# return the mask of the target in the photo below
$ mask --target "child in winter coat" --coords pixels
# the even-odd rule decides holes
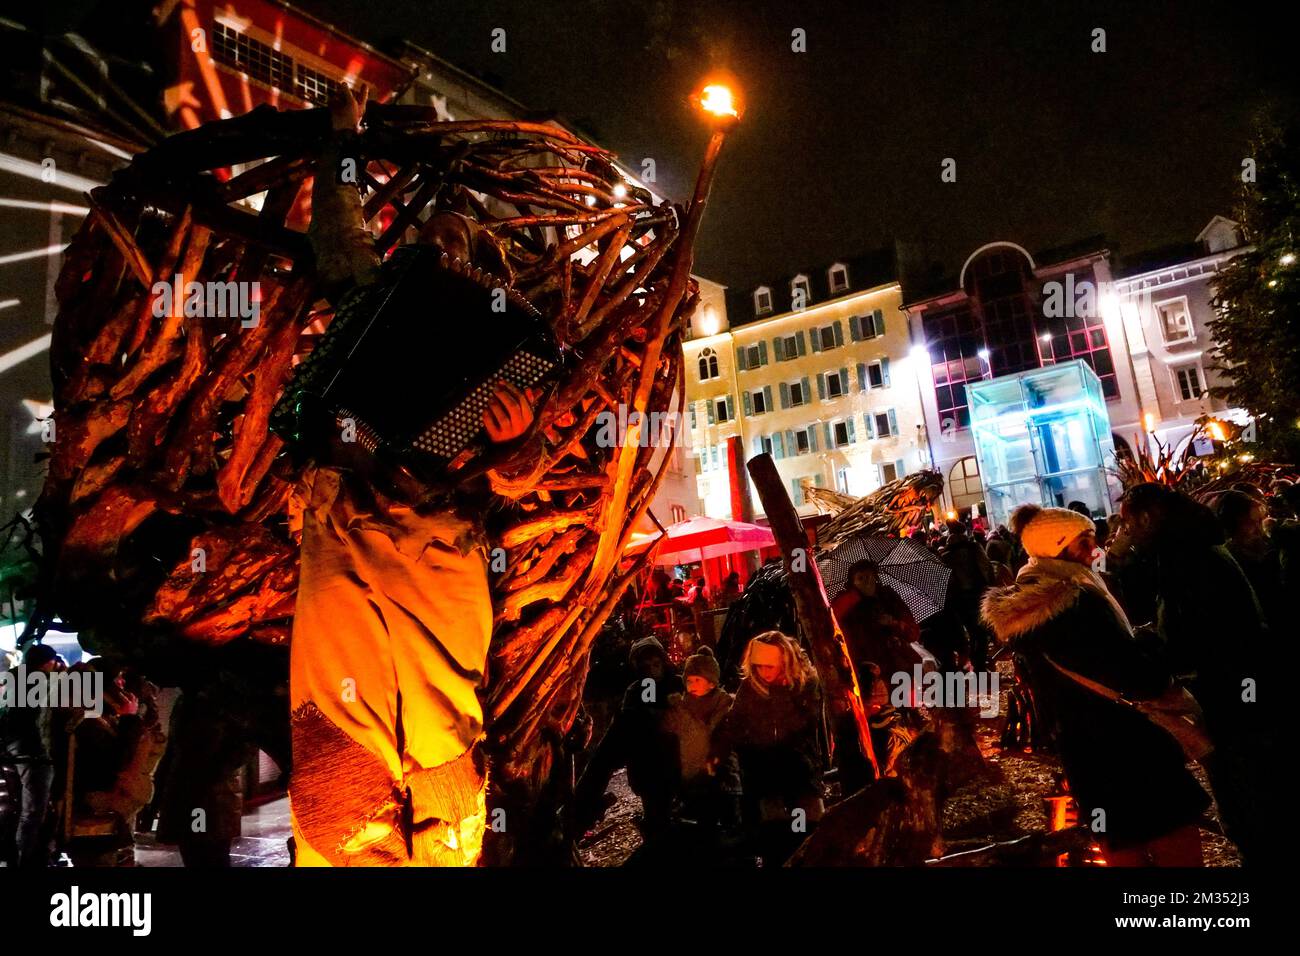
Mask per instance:
[[[747,646],[742,667],[744,678],[731,709],[714,738],[714,754],[719,757],[735,752],[738,759],[743,790],[742,806],[745,827],[765,865],[780,865],[796,848],[824,811],[820,777],[824,764],[822,742],[822,695],[817,675],[806,654],[793,639],[775,630],[755,636]]]
[[[739,818],[740,779],[734,755],[728,754],[715,763],[711,760],[713,735],[732,708],[733,697],[719,687],[720,668],[711,648],[704,646],[684,663],[685,692],[671,695],[665,727],[676,739],[679,757],[681,814],[687,818],[726,829],[735,825]]]

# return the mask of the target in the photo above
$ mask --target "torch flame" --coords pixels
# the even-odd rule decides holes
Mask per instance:
[[[699,102],[702,109],[719,117],[728,116],[738,118],[738,113],[732,92],[729,88],[723,85],[713,84],[704,87]]]

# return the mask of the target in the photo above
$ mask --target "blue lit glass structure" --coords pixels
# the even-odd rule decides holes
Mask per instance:
[[[1093,370],[1082,359],[967,384],[972,430],[989,517],[993,524],[1005,523],[1014,508],[1026,502],[1061,508],[1076,500],[1084,502],[1094,515],[1112,513],[1106,468],[1113,460],[1114,448],[1102,384]]]

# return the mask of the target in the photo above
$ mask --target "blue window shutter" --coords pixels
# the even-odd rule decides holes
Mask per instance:
[[[883,385],[888,388],[891,384],[889,366],[890,368],[889,358],[882,358],[881,363]]]
[[[848,369],[842,367],[840,370],[840,382],[843,395],[844,394],[848,394],[850,390],[850,379],[848,375]]]
[[[857,371],[858,387],[860,391],[867,391],[866,365],[863,363],[857,363]]]
[[[831,433],[831,428],[829,423],[824,422],[822,425],[825,447],[829,450],[835,448]]]
[[[899,432],[895,410],[891,408],[887,411],[890,427],[890,431],[891,435],[897,435]]]
[[[826,487],[825,478],[823,474],[820,472],[813,477],[813,484],[817,487],[822,488]]]
[[[788,383],[783,382],[779,384],[779,388],[781,408],[785,409],[790,407],[790,388]]]
[[[885,483],[883,468],[883,464],[878,463],[876,464],[878,483],[882,487]]]
[[[837,320],[833,324],[835,346],[843,346],[842,322]]]
[[[808,404],[811,400],[811,388],[809,378],[806,376],[801,379],[801,389],[803,401],[804,404]]]
[[[747,370],[745,350],[743,346],[738,346],[736,349],[736,362],[738,370],[743,371]]]
[[[757,456],[763,453],[762,436],[760,435],[755,435],[752,444],[753,455]]]
[[[706,400],[707,410],[707,418],[709,424],[715,424],[716,418],[714,401],[711,399]]]
[[[735,416],[734,409],[734,400],[729,394],[725,399],[726,420],[729,421],[733,420]]]
[[[825,373],[818,373],[817,378],[817,387],[819,399],[825,400],[826,394]]]
[[[765,340],[762,340],[758,343],[760,356],[759,365],[764,366],[768,364],[767,344]]]
[[[803,330],[799,330],[796,335],[796,342],[797,354],[803,357],[806,353],[806,349],[805,334]]]
[[[744,412],[746,416],[752,416],[753,412],[751,396],[749,392],[745,391],[743,394],[743,400]]]
[[[764,386],[763,389],[765,410],[770,411],[774,409],[771,387],[769,386]]]
[[[810,451],[816,453],[819,449],[817,433],[817,429],[814,427],[810,427],[807,429]]]
[[[692,402],[689,407],[691,428],[698,428],[697,419],[697,412],[696,403]]]
[[[795,438],[795,434],[793,430],[786,430],[785,435],[786,446],[788,451],[788,454],[792,456],[798,454],[798,446]]]
[[[813,353],[817,353],[821,351],[821,343],[820,328],[813,328],[810,332]]]
[[[851,341],[858,341],[862,337],[859,319],[858,315],[852,315],[849,320],[850,328]]]
[[[898,459],[895,461],[896,473],[896,477],[902,478],[905,474],[905,468],[904,459]]]
[[[876,334],[882,336],[884,335],[885,330],[883,313],[880,309],[876,309],[873,314],[875,320]]]
[[[851,444],[856,442],[855,427],[854,423],[851,417],[846,420],[846,427],[848,440]]]
[[[775,359],[779,362],[784,360],[783,347],[781,336],[776,336],[773,340],[773,352]]]
[[[773,459],[780,459],[785,457],[785,451],[783,434],[778,431],[772,435],[773,455]]]
[[[873,413],[867,412],[864,416],[864,423],[866,427],[866,437],[869,439],[873,439],[876,437],[875,433]]]

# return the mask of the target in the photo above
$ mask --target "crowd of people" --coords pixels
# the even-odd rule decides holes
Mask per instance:
[[[621,768],[640,802],[645,854],[679,855],[682,838],[724,859],[780,866],[816,826],[831,795],[847,796],[879,775],[891,775],[929,718],[918,700],[891,695],[892,676],[915,670],[981,672],[1006,654],[1031,702],[1042,745],[1058,755],[1082,822],[1093,829],[1110,865],[1200,865],[1201,833],[1212,798],[1224,832],[1250,865],[1277,855],[1266,829],[1277,816],[1278,736],[1264,676],[1300,567],[1300,486],[1279,480],[1265,490],[1242,484],[1203,503],[1161,484],[1141,484],[1124,493],[1117,517],[1092,517],[1081,503],[1063,509],[1023,505],[996,529],[954,520],[912,534],[951,571],[943,610],[919,622],[871,560],[853,565],[833,606],[864,695],[876,765],[850,747],[833,747],[839,733],[808,652],[791,632],[757,627],[739,644],[737,661],[720,660],[705,632],[696,632],[684,654],[673,654],[660,637],[679,609],[689,616],[734,604],[743,591],[735,573],[711,594],[702,575],[679,580],[655,571],[640,594],[625,597],[592,661],[581,722],[602,731],[575,744],[574,780],[565,828],[571,836],[591,835],[610,803],[609,780]],[[185,708],[177,706],[167,723],[157,688],[127,666],[100,657],[75,666],[103,675],[105,689],[103,714],[53,708],[10,708],[0,715],[10,825],[0,827],[0,860],[10,865],[48,866],[71,819],[98,823],[93,839],[79,843],[83,862],[103,862],[129,850],[142,819],[195,801],[161,799],[195,775],[181,760],[159,762]],[[158,840],[178,843],[190,865],[228,865],[230,838],[219,826],[199,844],[181,823],[159,820]],[[56,672],[67,666],[49,646],[35,643],[22,661],[26,672]],[[1202,764],[1208,792],[1189,767]]]
[[[840,748],[832,769],[825,744],[835,731],[824,713],[817,674],[797,639],[773,630],[754,635],[744,646],[737,682],[725,688],[714,651],[703,645],[677,671],[657,639],[644,636],[630,648],[634,676],[578,787],[578,830],[591,830],[606,806],[601,799],[611,774],[621,766],[645,807],[642,828],[648,846],[684,821],[708,827],[743,856],[774,866],[783,861],[818,821],[832,776],[845,796],[877,773],[890,774],[927,719],[916,701],[890,699],[890,676],[916,668],[972,672],[991,669],[1006,655],[1032,704],[1040,747],[1057,753],[1082,824],[1092,827],[1110,865],[1201,865],[1201,833],[1213,798],[1222,830],[1248,865],[1266,861],[1274,854],[1264,830],[1275,817],[1278,780],[1277,735],[1261,684],[1288,591],[1300,565],[1300,486],[1280,481],[1263,491],[1244,484],[1203,503],[1161,484],[1140,484],[1124,494],[1118,515],[1095,517],[1078,501],[1065,508],[1020,507],[1005,527],[953,520],[913,533],[951,572],[944,609],[920,623],[870,560],[854,566],[833,606],[862,686],[878,767],[856,766],[851,748]],[[1195,761],[1204,766],[1208,792],[1190,768]],[[790,827],[795,810],[807,828]]]
[[[154,794],[154,774],[167,742],[160,724],[157,688],[132,669],[99,657],[70,667],[48,644],[31,644],[24,656],[22,673],[90,675],[100,678],[102,701],[80,701],[78,706],[24,706],[7,708],[0,716],[0,733],[4,754],[16,780],[8,826],[0,827],[0,859],[10,866],[41,867],[49,865],[56,850],[56,833],[62,820],[95,821],[86,828],[90,838],[77,845],[78,863],[113,863],[119,854],[131,852],[137,815],[151,802]]]
[[[96,690],[72,702],[49,700],[46,705],[0,707],[0,838],[0,866],[133,866],[137,834],[150,831],[156,844],[176,846],[185,866],[228,867],[232,843],[239,836],[243,803],[243,776],[248,747],[209,718],[202,694],[160,689],[132,666],[109,657],[94,657],[69,666],[50,645],[34,642],[10,669],[11,687],[34,674],[88,676]]]
[[[602,796],[613,772],[625,766],[628,786],[643,802],[641,830],[651,853],[668,845],[671,830],[693,829],[697,846],[778,865],[797,847],[808,827],[815,825],[824,810],[821,777],[827,765],[820,680],[807,654],[796,640],[776,630],[752,637],[745,650],[740,684],[732,694],[722,688],[720,667],[712,649],[705,644],[687,658],[679,674],[656,637],[645,637],[633,644],[629,658],[635,674],[607,731],[588,763],[575,793],[577,830],[590,830],[607,806]]]

